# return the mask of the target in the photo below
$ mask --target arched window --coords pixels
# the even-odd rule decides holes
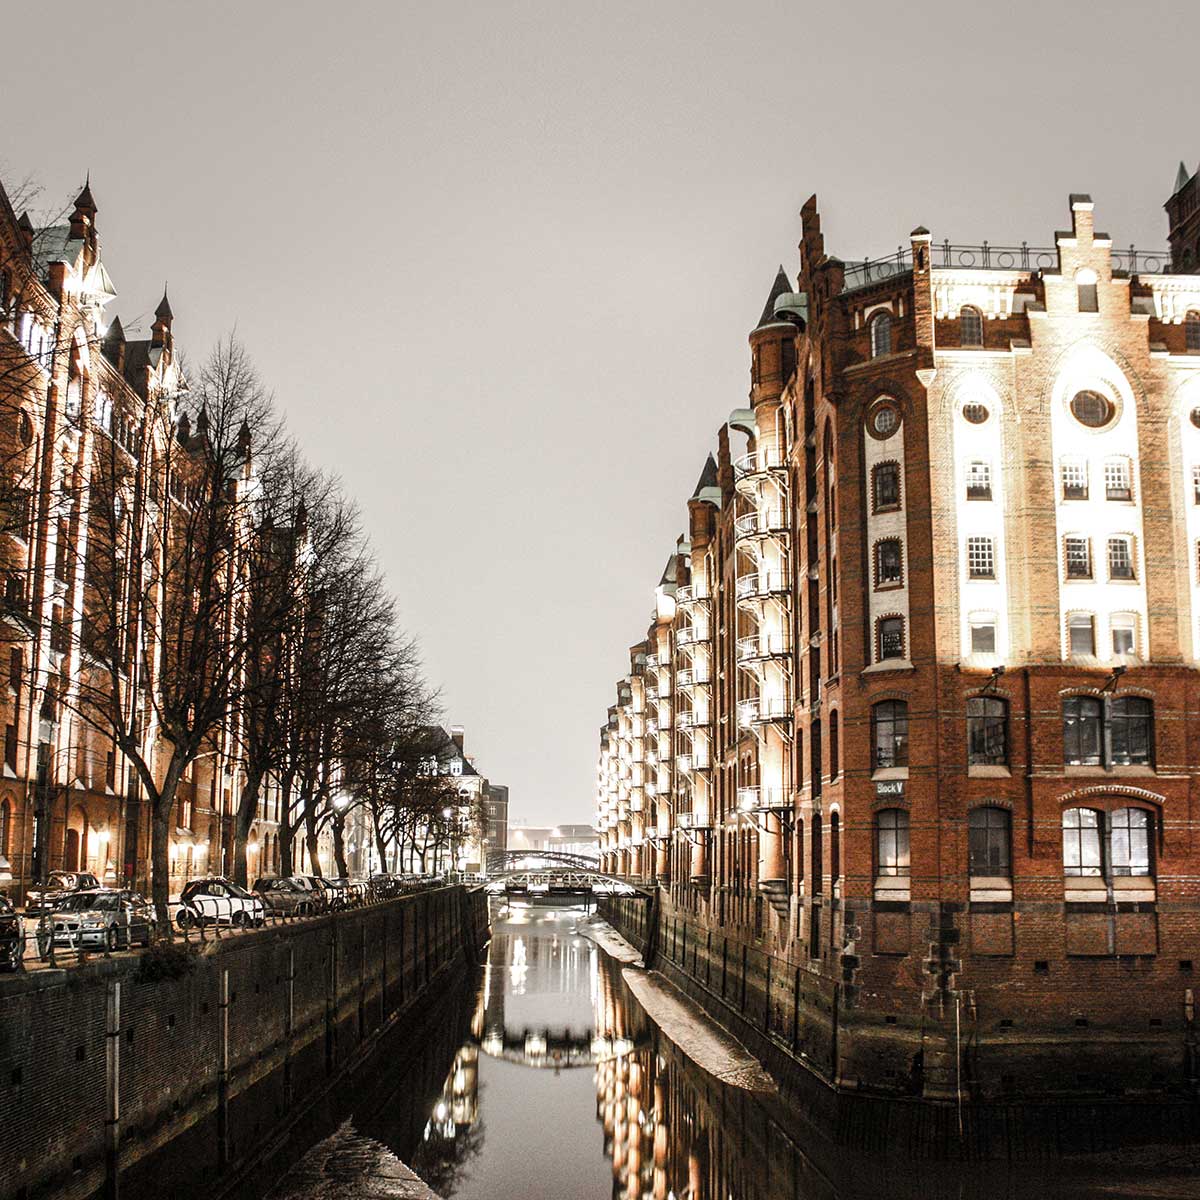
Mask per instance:
[[[869,324],[871,347],[871,357],[873,358],[890,353],[892,349],[892,318],[890,312],[880,311],[873,315]]]
[[[1102,828],[1102,814],[1096,810],[1083,808],[1072,808],[1064,811],[1062,820],[1063,838],[1063,866],[1065,875],[1075,877],[1093,876],[1102,876],[1101,836]]]
[[[1115,765],[1149,764],[1152,758],[1153,738],[1153,706],[1149,699],[1137,697],[1118,697],[1111,702],[1109,738],[1111,763]]]
[[[1007,765],[1008,759],[1007,733],[1008,727],[1008,704],[1003,698],[989,697],[971,697],[967,703],[968,759],[969,765]]]
[[[1126,807],[1117,809],[1109,814],[1109,836],[1111,873],[1115,876],[1147,876],[1151,874],[1151,815],[1146,809]]]
[[[831,848],[831,879],[834,884],[838,883],[841,877],[840,842],[840,815],[836,811],[831,813],[830,818]]]
[[[0,854],[7,858],[11,850],[11,834],[12,806],[10,801],[6,799],[0,805]]]
[[[1078,306],[1078,312],[1098,313],[1098,292],[1097,288],[1098,278],[1095,272],[1089,268],[1084,268],[1076,272],[1075,281],[1077,286]]]
[[[1200,312],[1190,310],[1184,320],[1186,349],[1190,352],[1200,352]]]
[[[1099,765],[1102,760],[1103,738],[1103,703],[1096,697],[1067,697],[1063,703],[1064,762],[1068,765]]]
[[[898,509],[900,505],[900,475],[899,464],[893,460],[876,464],[872,469],[872,510],[876,512]]]
[[[1006,809],[991,805],[971,810],[968,819],[969,874],[973,876],[1006,877],[1011,874],[1011,813]]]
[[[897,538],[890,538],[877,542],[875,550],[875,588],[885,588],[899,586],[903,584],[903,558],[901,541]]]
[[[822,729],[820,719],[810,722],[810,771],[811,789],[813,797],[821,795],[823,778],[822,761]]]
[[[1065,876],[1078,877],[1108,878],[1152,875],[1152,841],[1153,815],[1144,808],[1122,807],[1109,813],[1087,808],[1070,808],[1063,812],[1063,868]]]
[[[973,306],[963,306],[960,311],[960,338],[962,347],[983,347],[983,321],[981,311]]]
[[[811,846],[811,871],[812,895],[820,894],[823,886],[822,831],[822,819],[820,815],[814,813],[812,817]]]
[[[908,877],[910,873],[910,825],[908,812],[902,809],[881,809],[876,815],[877,877]]]
[[[889,616],[879,619],[877,627],[877,661],[892,659],[904,659],[905,653],[904,620],[899,616]]]
[[[830,743],[829,748],[830,770],[830,781],[836,780],[840,774],[839,716],[837,710],[832,710],[829,717],[830,725]]]
[[[884,700],[873,705],[871,711],[872,739],[872,769],[908,766],[908,726],[909,718],[907,701],[899,700]]]

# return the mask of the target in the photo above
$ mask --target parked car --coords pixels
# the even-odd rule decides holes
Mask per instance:
[[[27,891],[25,912],[27,916],[35,916],[43,913],[55,911],[66,898],[78,892],[95,890],[101,888],[101,883],[95,875],[85,872],[52,871],[46,884]]]
[[[318,912],[330,912],[342,907],[342,899],[338,891],[329,880],[318,876],[299,876],[294,877],[310,889]]]
[[[25,947],[25,937],[23,920],[7,896],[0,895],[0,969],[11,970],[19,969],[23,958]]]
[[[53,913],[45,914],[40,921],[36,933],[39,956],[44,960],[49,957],[51,945],[72,950],[91,948],[114,950],[130,947],[134,944],[149,945],[154,938],[156,919],[153,907],[145,898],[135,892],[124,890],[95,889],[75,893],[67,897]]]
[[[285,913],[302,917],[312,915],[317,909],[311,890],[305,887],[301,881],[292,877],[265,877],[256,880],[252,891],[261,896],[268,909],[276,913]]]
[[[227,878],[212,877],[191,880],[184,886],[175,919],[180,929],[186,929],[193,925],[228,924],[239,927],[264,924],[266,907],[262,898],[253,894]]]

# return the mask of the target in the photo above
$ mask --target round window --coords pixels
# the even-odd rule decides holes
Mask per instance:
[[[888,437],[897,429],[900,423],[900,415],[897,409],[888,403],[878,407],[872,417],[872,429],[879,437]]]
[[[1071,413],[1080,423],[1090,428],[1097,429],[1105,426],[1111,421],[1114,414],[1114,407],[1107,398],[1094,391],[1081,391],[1075,395],[1070,404]]]
[[[1200,428],[1200,406],[1199,406],[1192,409],[1189,415],[1189,418],[1194,427]]]
[[[970,423],[978,425],[985,423],[989,417],[989,410],[985,405],[979,402],[969,402],[963,405],[962,416]]]

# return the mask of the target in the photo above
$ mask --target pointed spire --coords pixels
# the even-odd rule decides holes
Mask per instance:
[[[74,205],[76,211],[86,212],[93,216],[98,211],[90,189],[90,172],[89,170],[82,190],[75,200]]]
[[[705,488],[718,486],[718,470],[716,461],[712,453],[709,453],[703,469],[692,494],[692,498],[697,498]]]
[[[199,436],[207,436],[209,428],[209,419],[206,404],[203,404],[197,416],[196,431]]]
[[[168,300],[167,285],[164,283],[164,290],[162,298],[158,306],[155,311],[155,316],[158,321],[169,326],[173,320],[173,314]]]
[[[124,342],[126,337],[120,317],[115,315],[105,334],[104,342],[107,344],[111,342]]]
[[[248,420],[244,418],[239,430],[237,443],[238,451],[244,461],[249,460],[251,449],[251,433]]]
[[[1180,161],[1175,182],[1174,189],[1172,195],[1176,194],[1186,186],[1191,176],[1184,162]]]
[[[102,345],[103,354],[116,366],[118,371],[123,371],[126,337],[120,317],[114,316],[105,334]]]
[[[793,289],[786,272],[782,265],[780,265],[758,324],[759,327],[774,323],[776,319],[774,309],[775,303],[779,296],[790,293]]]
[[[185,411],[180,414],[178,421],[178,440],[186,446],[191,437],[191,426],[190,419]]]
[[[307,522],[307,507],[302,497],[297,506],[295,514],[295,524],[297,529],[302,529],[306,528]]]

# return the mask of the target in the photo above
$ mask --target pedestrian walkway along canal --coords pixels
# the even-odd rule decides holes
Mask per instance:
[[[493,913],[493,936],[482,972],[462,996],[448,996],[434,1021],[383,1073],[387,1085],[348,1099],[349,1117],[314,1146],[311,1142],[269,1194],[270,1200],[358,1200],[438,1196],[466,1200],[838,1200],[905,1198],[1093,1197],[1198,1195],[1190,1164],[1150,1153],[1141,1163],[1075,1163],[1065,1169],[1033,1164],[1012,1172],[1001,1166],[974,1168],[874,1162],[804,1140],[795,1118],[759,1087],[722,1082],[713,1068],[711,1046],[703,1070],[651,1020],[622,978],[622,966],[585,934],[593,929],[584,910],[512,905]],[[662,1023],[677,1033],[688,1026],[686,1011]]]

